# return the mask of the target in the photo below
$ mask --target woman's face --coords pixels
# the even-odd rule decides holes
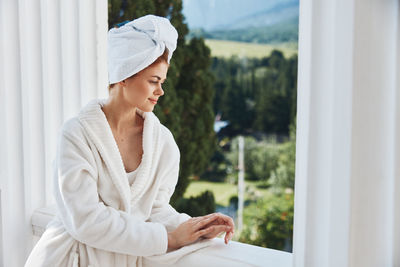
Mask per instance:
[[[124,97],[127,102],[143,111],[148,112],[153,111],[154,107],[157,104],[158,98],[164,94],[162,87],[163,82],[165,81],[168,69],[168,64],[164,61],[159,61],[146,68],[135,75],[127,79],[122,82],[123,90]]]

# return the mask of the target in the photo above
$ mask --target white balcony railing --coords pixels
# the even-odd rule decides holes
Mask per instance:
[[[178,261],[175,265],[184,266],[192,266],[190,267],[203,266],[214,267],[216,261],[219,262],[218,267],[248,267],[252,266],[263,267],[267,266],[278,267],[292,267],[292,254],[287,252],[255,246],[234,241],[230,241],[228,245],[224,244],[222,239],[216,238],[214,243],[210,246],[199,250],[186,256]],[[32,226],[33,232],[36,237],[40,237],[44,231],[47,224],[55,214],[55,207],[51,206],[52,207],[40,208],[35,211],[32,217]]]

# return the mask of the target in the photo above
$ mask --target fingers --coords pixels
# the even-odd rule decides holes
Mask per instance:
[[[228,243],[232,238],[234,234],[234,232],[232,231],[230,231],[226,233],[225,238],[225,244],[229,244]]]
[[[213,224],[221,224],[228,225],[234,229],[235,227],[233,219],[230,217],[221,213],[213,213],[215,217],[213,221]]]
[[[190,220],[194,223],[196,223],[205,219],[207,219],[211,217],[215,217],[215,213],[211,213],[213,214],[209,214],[204,216],[199,216],[190,218]]]
[[[209,214],[201,217],[207,218],[210,217],[213,217],[217,214],[214,213]]]
[[[209,218],[213,218],[217,220],[219,224],[226,224],[232,226],[230,227],[234,227],[234,223],[232,218],[224,214],[217,212],[218,213],[213,213],[203,216],[195,217],[191,218],[194,219],[198,221],[201,220]]]
[[[218,234],[222,232],[229,232],[231,229],[231,227],[226,225],[216,225],[211,227],[214,227],[214,231],[218,233]]]
[[[171,235],[172,241],[168,240],[168,243],[171,243],[171,247],[175,246],[173,243],[175,242],[180,247],[194,242],[200,238],[205,238],[210,239],[215,237],[223,232],[229,233],[233,231],[233,220],[232,223],[228,222],[232,219],[229,216],[223,215],[219,213],[214,213],[203,216],[195,217],[191,218],[185,222],[178,226],[178,228],[173,231]],[[229,235],[225,235],[226,242],[229,241]]]
[[[221,213],[213,213],[203,216],[195,217],[191,219],[193,228],[196,232],[196,234],[200,236],[209,235],[205,238],[212,238],[216,236],[222,232],[226,232],[225,239],[225,244],[233,237],[234,231],[235,226],[232,218],[228,216]]]
[[[223,222],[228,225],[234,229],[235,227],[233,219],[230,217],[221,213],[217,213],[217,215],[220,221],[221,220],[222,220],[221,223]]]
[[[214,230],[214,229],[213,225],[212,227],[210,227],[197,231],[195,235],[198,238],[204,236],[205,236],[210,233]]]
[[[211,223],[218,218],[215,216],[209,216],[208,218],[198,221],[195,226],[197,230],[198,229],[203,228],[205,226]]]
[[[223,232],[227,232],[231,231],[231,227],[226,225],[214,225],[207,228],[203,229],[198,232],[199,233],[201,237],[205,238],[210,239],[214,238]]]
[[[213,238],[220,234],[220,233],[225,232],[230,230],[229,226],[223,225],[214,225],[209,227],[198,231],[197,234],[198,234],[200,238],[201,236],[209,239]]]

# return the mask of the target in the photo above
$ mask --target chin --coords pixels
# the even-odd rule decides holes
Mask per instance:
[[[154,110],[154,106],[151,107],[147,106],[142,107],[144,106],[140,107],[138,107],[139,109],[145,112],[152,112]]]

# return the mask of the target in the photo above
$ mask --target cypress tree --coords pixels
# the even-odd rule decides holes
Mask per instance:
[[[109,6],[109,27],[126,20],[131,20],[147,14],[152,14],[165,17],[169,19],[178,32],[178,43],[169,67],[168,78],[163,86],[165,93],[156,107],[154,112],[163,124],[171,130],[180,149],[181,155],[179,180],[172,198],[173,203],[182,197],[190,181],[189,177],[193,175],[201,175],[213,154],[216,145],[215,134],[213,129],[214,115],[212,106],[213,98],[213,78],[210,68],[210,52],[203,39],[192,39],[187,45],[184,38],[188,33],[188,28],[184,21],[184,17],[182,13],[182,0],[169,0],[165,1],[155,0],[108,0]]]

